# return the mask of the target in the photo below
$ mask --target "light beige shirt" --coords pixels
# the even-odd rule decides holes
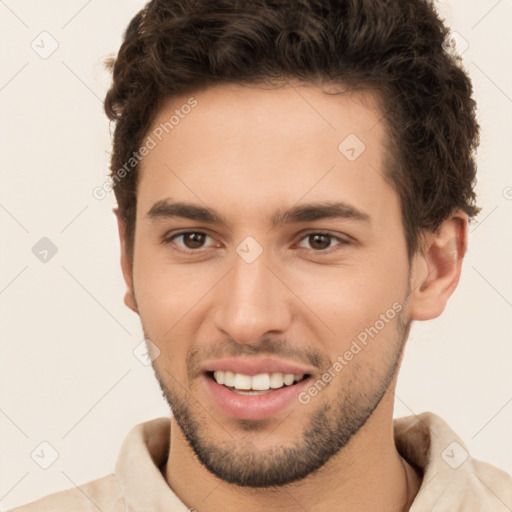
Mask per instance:
[[[394,419],[394,430],[397,449],[403,457],[423,472],[423,483],[409,512],[512,512],[512,478],[506,473],[486,463],[471,458],[463,442],[440,417],[426,411],[420,415]],[[185,512],[193,509],[193,504],[184,504],[168,485],[161,471],[165,464],[169,452],[170,418],[157,418],[134,427],[126,437],[117,460],[114,473],[76,488],[52,494],[32,503],[12,510],[11,512],[141,512]]]

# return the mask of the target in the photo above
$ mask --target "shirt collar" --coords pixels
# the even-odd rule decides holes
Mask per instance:
[[[430,412],[425,412],[417,415],[394,419],[394,432],[397,449],[404,459],[424,473],[422,483],[409,512],[423,512],[427,511],[443,512],[483,510],[502,510],[499,495],[507,485],[508,475],[496,468],[472,458],[466,446],[459,436],[454,432],[442,418]],[[493,486],[497,492],[493,491]]]
[[[489,496],[489,485],[479,475],[464,443],[441,418],[429,412],[416,415],[394,419],[394,433],[397,449],[404,459],[417,468],[423,476],[422,484],[409,512],[421,512],[434,510],[439,512],[459,510],[462,495],[472,507],[480,504],[488,506],[485,496]],[[116,465],[115,470],[126,505],[127,512],[152,512],[185,511],[189,510],[168,485],[162,472],[168,457],[171,425],[169,418],[162,417],[138,425],[131,430],[123,443]]]
[[[131,430],[122,445],[120,453],[115,466],[115,473],[119,481],[121,493],[124,499],[127,512],[154,512],[187,511],[188,509],[174,493],[167,483],[162,472],[168,457],[170,437],[170,418],[161,417],[138,425]]]

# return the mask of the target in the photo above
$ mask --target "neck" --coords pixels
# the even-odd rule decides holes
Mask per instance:
[[[227,483],[214,476],[199,462],[173,418],[171,428],[170,454],[165,470],[165,477],[171,488],[187,506],[200,512],[215,512],[219,510],[234,512],[242,509],[246,512],[259,512],[265,509],[285,512],[303,510],[353,512],[376,510],[387,512],[403,512],[408,510],[421,484],[421,477],[398,453],[394,442],[392,416],[393,404],[393,395],[391,387],[368,421],[354,436],[348,445],[316,472],[297,482],[276,488],[246,488]]]

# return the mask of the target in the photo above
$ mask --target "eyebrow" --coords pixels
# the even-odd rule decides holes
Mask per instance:
[[[276,210],[271,219],[272,228],[282,225],[305,222],[309,222],[326,219],[350,219],[370,223],[371,219],[368,214],[345,202],[320,202],[295,206],[287,210]],[[227,224],[223,216],[214,209],[186,202],[172,202],[167,198],[156,202],[147,213],[148,218],[154,220],[160,219],[181,218],[208,223]]]

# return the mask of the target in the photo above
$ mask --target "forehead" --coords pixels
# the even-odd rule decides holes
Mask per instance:
[[[162,105],[147,136],[153,138],[154,146],[141,162],[138,190],[138,204],[147,211],[156,201],[170,197],[235,208],[240,215],[259,215],[268,207],[291,206],[302,200],[345,200],[361,210],[370,206],[378,210],[396,199],[388,181],[383,177],[386,155],[386,128],[377,96],[369,92],[344,92],[340,94],[328,94],[313,85],[290,84],[277,88],[223,84],[174,98]]]

